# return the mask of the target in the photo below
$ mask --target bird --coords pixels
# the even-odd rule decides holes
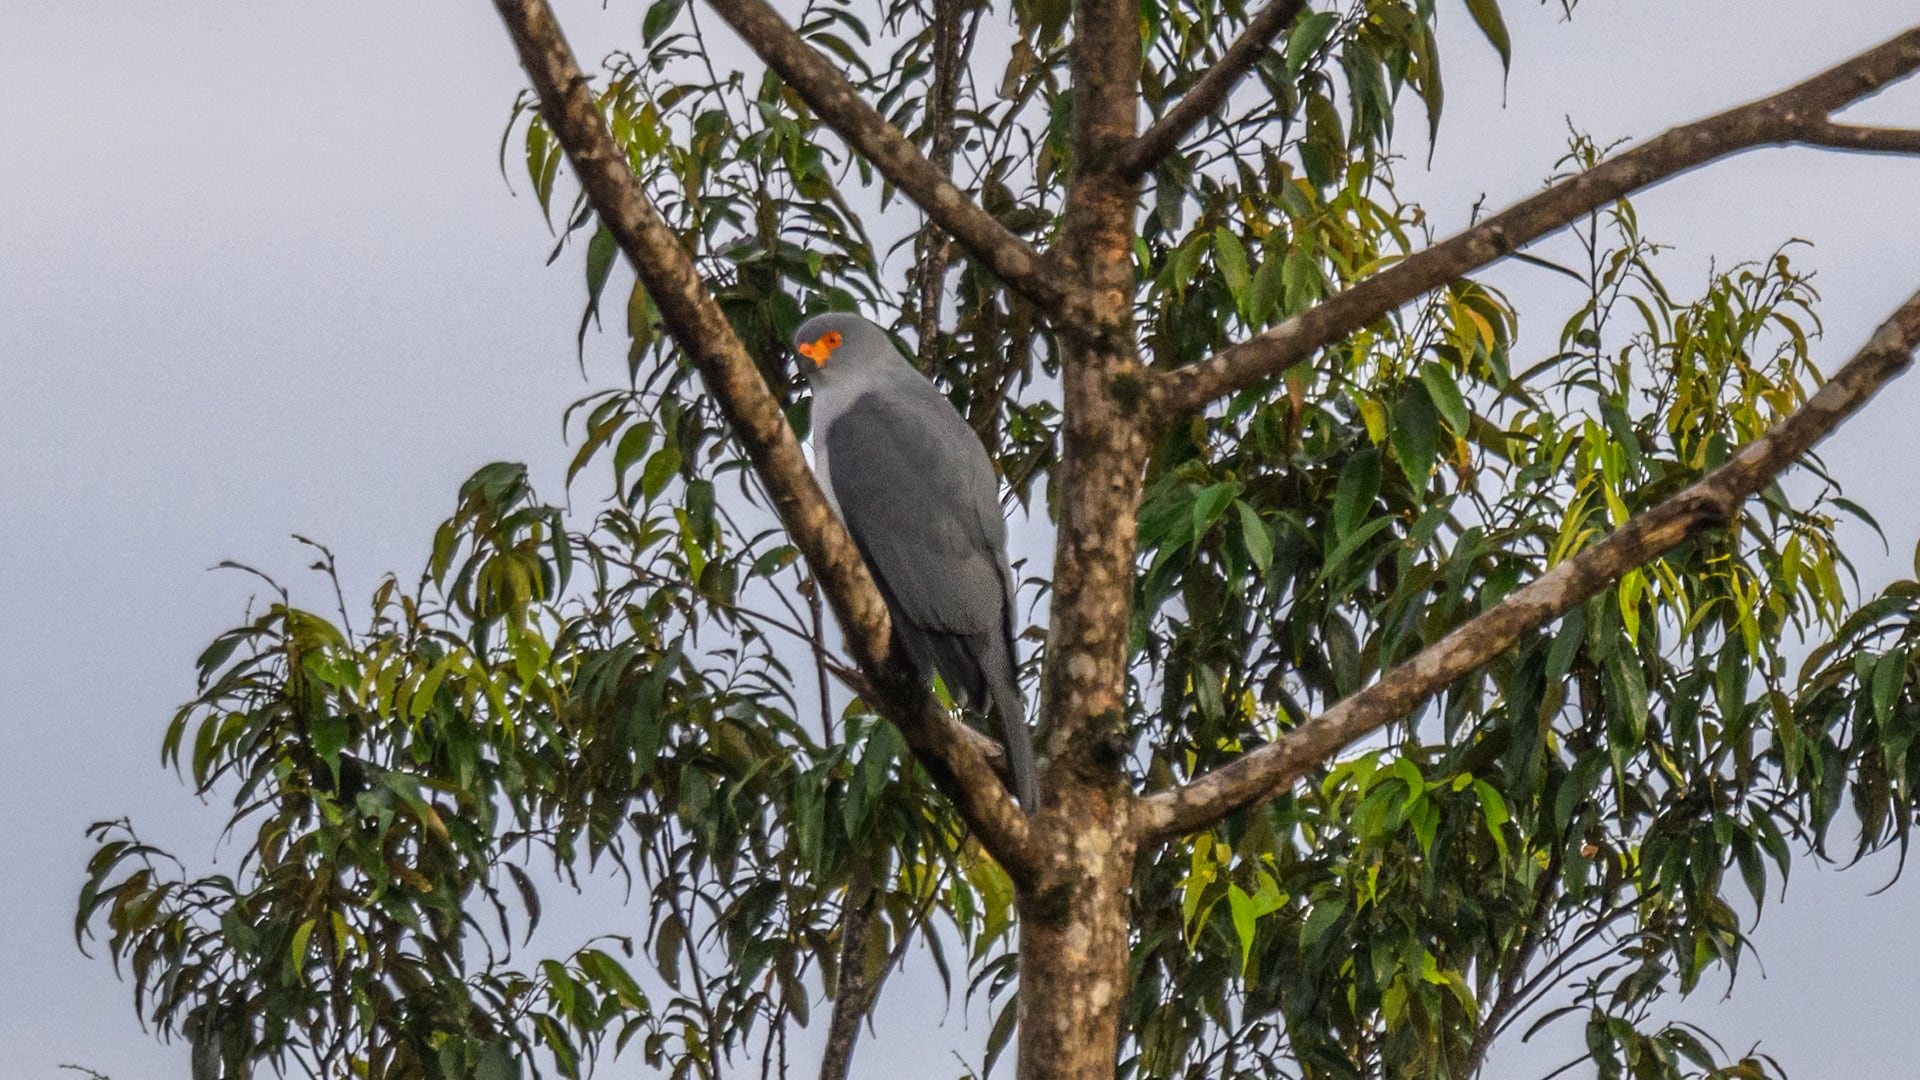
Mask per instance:
[[[1020,804],[1031,812],[1038,804],[1032,737],[1018,680],[1013,637],[1015,590],[995,472],[980,439],[939,390],[909,362],[882,328],[856,313],[832,312],[808,318],[797,329],[792,343],[811,389],[811,445],[821,487],[852,538],[888,607],[895,632],[923,680],[937,672],[962,709],[995,721]]]

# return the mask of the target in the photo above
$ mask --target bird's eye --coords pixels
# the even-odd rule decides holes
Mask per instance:
[[[824,339],[824,343],[830,348],[838,347],[841,343],[841,336],[836,332],[829,332]]]

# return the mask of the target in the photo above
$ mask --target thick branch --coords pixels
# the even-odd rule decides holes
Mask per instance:
[[[1235,811],[1281,794],[1302,776],[1357,739],[1412,712],[1423,701],[1512,646],[1523,634],[1540,628],[1700,530],[1731,522],[1744,502],[1802,456],[1911,363],[1913,350],[1920,345],[1920,293],[1914,294],[1804,406],[1696,483],[1634,518],[1599,543],[1562,563],[1386,674],[1379,681],[1259,749],[1180,788],[1145,799],[1142,818],[1152,838],[1168,839],[1206,828]]]
[[[1465,231],[1413,255],[1259,335],[1192,366],[1159,374],[1150,391],[1155,417],[1162,425],[1196,410],[1209,401],[1275,375],[1420,296],[1517,250],[1522,246],[1624,196],[1729,154],[1758,146],[1797,143],[1873,151],[1904,150],[1911,141],[1905,133],[1845,127],[1827,119],[1831,111],[1868,96],[1920,67],[1920,26],[1774,96],[1669,131],[1582,174],[1556,184]]]
[[[779,76],[795,89],[820,118],[983,265],[1016,291],[1049,311],[1057,308],[1063,296],[1062,282],[1043,257],[959,190],[940,167],[924,158],[915,145],[865,101],[838,70],[799,36],[765,0],[708,0],[711,6]]]
[[[1861,126],[1831,123],[1814,126],[1797,141],[1803,144],[1870,153],[1920,154],[1920,130]]]
[[[1118,176],[1136,180],[1173,151],[1189,133],[1224,102],[1233,89],[1270,47],[1273,40],[1291,25],[1306,6],[1306,0],[1273,0],[1250,21],[1245,30],[1174,106],[1120,152],[1113,169]]]
[[[589,201],[622,248],[660,312],[667,329],[695,365],[751,461],[782,522],[814,572],[843,629],[847,647],[877,693],[874,704],[899,727],[913,751],[990,852],[1017,881],[1029,878],[1038,862],[1027,821],[997,778],[991,765],[956,721],[939,709],[905,657],[894,653],[887,610],[839,518],[828,508],[780,406],[704,284],[692,260],[651,203],[613,138],[546,0],[494,0],[541,102],[541,114],[564,146]]]

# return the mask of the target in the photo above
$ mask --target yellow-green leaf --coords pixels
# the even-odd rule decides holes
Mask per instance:
[[[1500,55],[1504,70],[1510,70],[1511,50],[1511,39],[1497,0],[1465,0],[1467,8],[1483,34]]]

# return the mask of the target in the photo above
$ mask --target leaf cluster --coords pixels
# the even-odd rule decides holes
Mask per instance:
[[[818,600],[695,373],[637,284],[626,295],[624,379],[571,409],[568,483],[597,485],[590,510],[542,504],[519,465],[488,465],[464,484],[414,586],[382,580],[363,627],[297,606],[285,591],[200,656],[200,690],[168,727],[163,752],[201,794],[228,800],[240,864],[231,875],[197,876],[117,822],[100,824],[75,927],[127,968],[143,1020],[194,1043],[196,1076],[244,1075],[259,1065],[368,1078],[578,1076],[623,1051],[672,1076],[713,1076],[742,1059],[784,1070],[788,1032],[849,986],[877,987],[913,946],[992,1011],[987,1072],[1014,1030],[1013,890],[907,757],[901,736],[843,690]],[[1771,489],[1728,529],[1692,540],[1538,633],[1293,793],[1142,857],[1122,1067],[1129,1076],[1463,1077],[1514,1026],[1577,1019],[1601,1076],[1772,1076],[1778,1067],[1658,1018],[1660,1001],[1745,957],[1747,918],[1786,877],[1795,848],[1826,858],[1845,808],[1863,824],[1851,858],[1909,838],[1919,725],[1920,587],[1906,582],[1856,609],[1836,523],[1866,515],[1815,467],[1812,493]],[[1272,740],[1720,463],[1812,392],[1815,295],[1792,247],[1712,275],[1691,297],[1665,281],[1633,207],[1623,202],[1576,230],[1580,264],[1528,263],[1580,282],[1584,297],[1546,349],[1519,344],[1519,316],[1490,281],[1459,280],[1169,431],[1153,451],[1139,523],[1127,729],[1139,789],[1162,791]],[[784,349],[805,314],[859,306],[896,330],[982,436],[1014,497],[1046,514],[1058,461],[1057,348],[1044,319],[971,260],[946,268],[944,243],[775,76],[718,64],[692,5],[656,0],[639,12],[640,50],[611,57],[595,92],[613,133],[802,433],[809,421]],[[1364,280],[1426,242],[1426,218],[1393,188],[1395,117],[1416,103],[1433,137],[1444,99],[1436,0],[1353,0],[1302,16],[1200,138],[1150,173],[1135,246],[1137,328],[1149,364],[1184,367]],[[922,146],[950,135],[953,177],[1014,234],[1052,239],[1074,163],[1066,3],[810,2],[796,28]],[[506,131],[544,214],[585,272],[579,355],[616,277],[614,239],[560,181],[561,147],[523,99]],[[1237,0],[1158,0],[1141,6],[1147,114],[1164,115],[1248,23]],[[627,890],[622,933],[554,947],[534,932],[554,888],[598,889]],[[1511,46],[1495,0],[1462,5],[1504,64]],[[1577,137],[1564,169],[1592,169],[1603,151]],[[1822,642],[1794,676],[1787,657],[1797,639]]]

